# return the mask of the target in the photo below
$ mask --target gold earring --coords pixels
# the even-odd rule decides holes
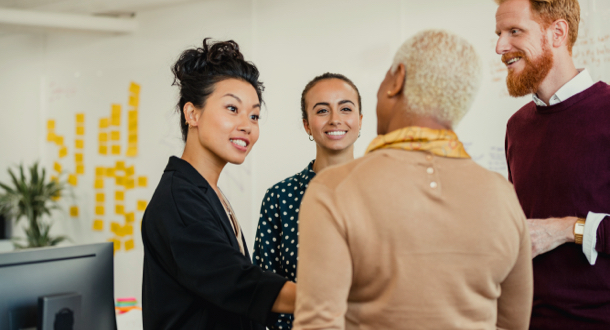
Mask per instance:
[[[390,96],[391,96],[392,92],[391,91],[387,91],[387,95]]]

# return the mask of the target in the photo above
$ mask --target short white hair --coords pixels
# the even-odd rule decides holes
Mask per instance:
[[[391,70],[394,74],[400,64],[404,64],[406,71],[406,80],[403,91],[410,112],[419,115],[431,116],[443,121],[448,121],[453,126],[457,125],[469,109],[475,97],[481,81],[481,61],[473,46],[463,38],[443,30],[425,30],[406,40],[396,53]]]

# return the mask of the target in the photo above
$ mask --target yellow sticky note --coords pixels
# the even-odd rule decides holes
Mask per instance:
[[[122,191],[115,191],[115,200],[118,201],[123,201],[124,199],[124,192]]]
[[[128,143],[137,143],[138,141],[138,137],[137,133],[130,133],[128,136]]]
[[[116,116],[118,117],[113,116],[112,118],[111,116],[111,125],[116,126],[120,126],[120,117]]]
[[[134,132],[137,131],[138,127],[138,125],[137,120],[136,122],[132,122],[128,124],[128,129],[130,132]]]
[[[54,170],[57,172],[61,172],[62,168],[61,164],[57,162],[54,162]]]
[[[47,129],[50,130],[54,130],[55,128],[55,120],[47,120]]]
[[[105,200],[105,194],[103,193],[96,193],[96,202],[102,202],[102,204]]]
[[[139,94],[140,90],[140,85],[134,82],[131,82],[129,89],[129,91],[130,93]]]
[[[72,174],[71,173],[68,177],[68,183],[74,186],[78,185],[77,184],[77,180],[78,180],[76,175]]]
[[[127,179],[126,178],[124,182],[125,184],[125,188],[128,189],[134,189],[135,187],[135,180],[131,178]]]
[[[133,120],[137,120],[138,115],[138,111],[136,110],[131,110],[129,111],[128,112],[128,118],[130,122]]]
[[[83,162],[83,154],[81,153],[75,153],[75,161],[76,163],[80,163]]]
[[[67,147],[62,147],[61,149],[60,147],[59,154],[59,158],[62,158],[67,156],[68,152]]]
[[[83,175],[85,171],[84,168],[85,168],[83,164],[77,164],[76,167],[76,173],[82,175]]]
[[[95,209],[95,214],[98,215],[104,215],[105,213],[104,206],[96,206]]]
[[[56,145],[61,146],[64,144],[64,140],[63,136],[56,135],[55,137],[55,141]]]
[[[124,213],[124,206],[122,205],[116,205],[115,208],[115,213],[119,215],[123,215]]]
[[[130,212],[125,214],[125,221],[128,223],[133,223],[135,220],[135,216],[134,212]]]
[[[127,224],[122,228],[123,230],[123,234],[126,235],[133,235],[133,226],[131,224]]]
[[[109,119],[107,118],[101,118],[99,122],[99,128],[104,129],[104,128],[108,128],[109,126]]]
[[[121,242],[120,240],[114,239],[108,239],[108,241],[113,243],[114,249],[114,253],[116,253],[119,249],[120,251]]]
[[[54,201],[59,201],[61,199],[61,195],[57,194],[59,195],[55,195],[50,198]]]
[[[128,157],[133,157],[137,156],[137,147],[130,146],[127,148],[126,155]]]
[[[100,145],[102,146],[99,146],[99,154],[103,155],[107,155],[108,153],[108,147],[104,145]]]
[[[125,168],[125,162],[123,161],[117,161],[115,164],[115,169],[118,170],[124,170]]]
[[[104,176],[105,172],[105,168],[103,167],[96,167],[95,172],[97,177],[98,176]]]
[[[56,141],[56,137],[57,137],[55,133],[53,132],[49,132],[47,135],[47,141],[50,142],[54,142]]]
[[[123,186],[125,183],[125,177],[121,176],[115,176],[115,184],[121,186]]]
[[[119,104],[112,104],[111,107],[111,115],[114,116],[120,116],[121,110],[121,105]]]
[[[102,179],[96,179],[94,182],[94,188],[97,189],[103,189],[104,187],[104,180]]]
[[[126,177],[127,176],[133,176],[135,172],[135,169],[133,165],[128,167],[125,170]]]
[[[125,241],[125,250],[128,251],[133,249],[134,247],[134,240],[132,239],[128,239],[130,240]]]
[[[137,203],[137,210],[140,211],[145,211],[145,210],[147,206],[147,201],[143,200],[138,200]]]
[[[111,150],[112,155],[120,155],[121,151],[121,146],[119,145],[112,145]]]
[[[109,177],[114,177],[115,175],[115,169],[111,167],[107,167],[109,168],[106,168],[106,176]]]
[[[110,227],[110,231],[115,234],[118,235],[120,232],[122,228],[120,224],[117,222],[111,222]]]
[[[58,178],[57,176],[51,176],[50,180],[57,183],[58,181],[59,183]]]
[[[84,126],[79,126],[77,127],[76,128],[76,135],[83,135],[85,134],[85,130]]]
[[[98,138],[99,142],[107,142],[108,140],[108,134],[103,132],[101,133],[99,133]]]
[[[120,131],[111,131],[111,140],[114,141],[119,141],[120,139]]]
[[[139,103],[139,96],[135,95],[131,95],[129,98],[128,105],[130,106],[137,107]]]
[[[93,221],[93,230],[98,231],[102,231],[104,226],[104,224],[103,220],[97,219]]]
[[[73,217],[78,217],[79,213],[79,208],[76,206],[71,206],[70,209],[70,216]]]
[[[76,123],[82,123],[80,124],[84,123],[85,119],[85,115],[82,113],[77,113],[76,116]]]
[[[80,139],[76,139],[75,142],[75,148],[78,149],[83,149],[84,147],[84,140]]]
[[[141,187],[146,187],[147,185],[147,177],[145,176],[142,176],[138,177],[138,186]]]

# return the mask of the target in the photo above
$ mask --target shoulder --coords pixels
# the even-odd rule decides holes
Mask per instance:
[[[299,190],[305,190],[308,184],[316,174],[312,169],[313,161],[308,164],[308,165],[305,169],[289,177],[274,184],[269,188],[267,190],[265,194],[266,197],[274,197],[280,195],[289,191]]]
[[[378,150],[362,157],[346,163],[329,167],[317,174],[311,182],[311,184],[321,185],[333,190],[347,181],[356,180],[364,174],[367,173],[374,173],[378,171],[379,167],[386,159],[387,155],[386,150]]]
[[[518,125],[523,122],[528,120],[534,113],[535,115],[536,106],[534,102],[530,101],[514,113],[509,119],[507,125],[509,127],[516,125]]]

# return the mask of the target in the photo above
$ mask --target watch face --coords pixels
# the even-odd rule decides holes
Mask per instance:
[[[579,235],[583,235],[584,233],[584,224],[578,223],[577,223],[574,230],[574,233]]]

